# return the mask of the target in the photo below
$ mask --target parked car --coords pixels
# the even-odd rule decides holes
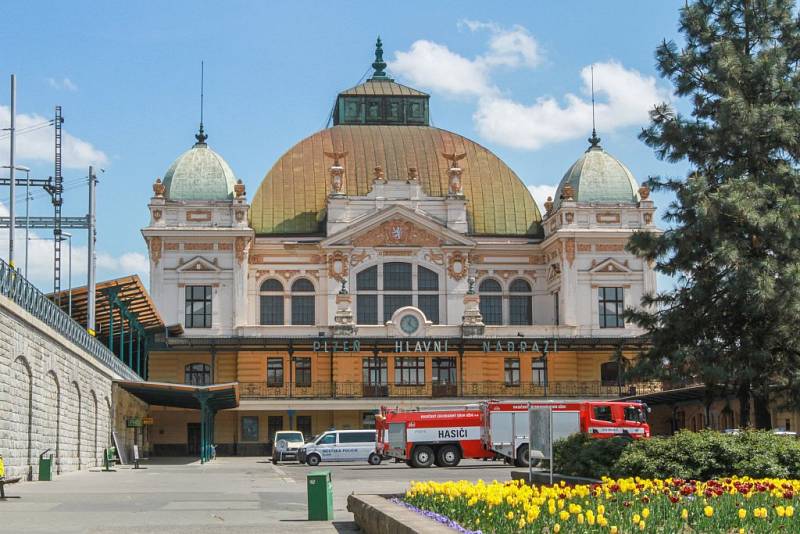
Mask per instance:
[[[306,443],[300,450],[298,454],[298,460],[311,466],[317,466],[320,462],[355,461],[367,461],[373,465],[381,464],[382,458],[376,451],[376,430],[332,430],[323,433],[313,441]]]
[[[304,443],[303,433],[297,431],[279,431],[275,433],[273,442],[272,463],[276,464],[283,461],[290,460],[298,460],[298,451],[303,447]]]

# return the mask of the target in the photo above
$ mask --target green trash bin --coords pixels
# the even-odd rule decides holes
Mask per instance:
[[[53,455],[51,454],[48,455],[50,448],[42,453],[39,457],[39,470],[38,481],[52,481],[53,463]]]
[[[318,471],[310,472],[307,477],[308,520],[313,521],[329,521],[334,519],[333,508],[333,498],[331,474],[327,469]]]

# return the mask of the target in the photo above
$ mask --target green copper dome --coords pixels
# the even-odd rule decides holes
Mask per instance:
[[[621,162],[603,150],[599,144],[599,140],[594,134],[590,141],[591,145],[586,151],[567,171],[561,181],[556,192],[554,202],[554,208],[558,208],[561,202],[564,187],[568,184],[572,186],[574,192],[573,199],[578,202],[597,203],[634,203],[639,202],[638,185],[630,170]]]
[[[205,141],[205,135],[201,133],[198,137],[198,142],[189,150],[180,155],[171,165],[164,176],[163,183],[165,187],[165,197],[170,200],[181,201],[214,201],[229,200],[234,197],[234,187],[236,180],[234,173],[225,160],[218,154],[209,148]]]

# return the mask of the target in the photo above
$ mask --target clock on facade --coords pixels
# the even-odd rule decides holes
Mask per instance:
[[[417,331],[420,325],[419,320],[416,316],[412,315],[406,315],[401,319],[400,323],[400,327],[403,332],[409,335]]]

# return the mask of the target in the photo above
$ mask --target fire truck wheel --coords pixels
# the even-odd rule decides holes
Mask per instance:
[[[423,445],[414,448],[411,460],[414,467],[426,468],[431,466],[434,461],[434,452],[430,447]]]
[[[440,467],[455,467],[460,463],[461,457],[459,448],[453,445],[444,445],[437,452],[436,465]]]
[[[378,454],[374,452],[369,455],[368,459],[368,463],[371,465],[379,465],[382,461],[382,457]]]
[[[529,447],[526,443],[518,448],[515,461],[515,465],[518,467],[528,467],[530,460],[530,454]]]
[[[316,454],[311,454],[306,457],[306,461],[309,466],[313,467],[319,465],[321,458]]]

